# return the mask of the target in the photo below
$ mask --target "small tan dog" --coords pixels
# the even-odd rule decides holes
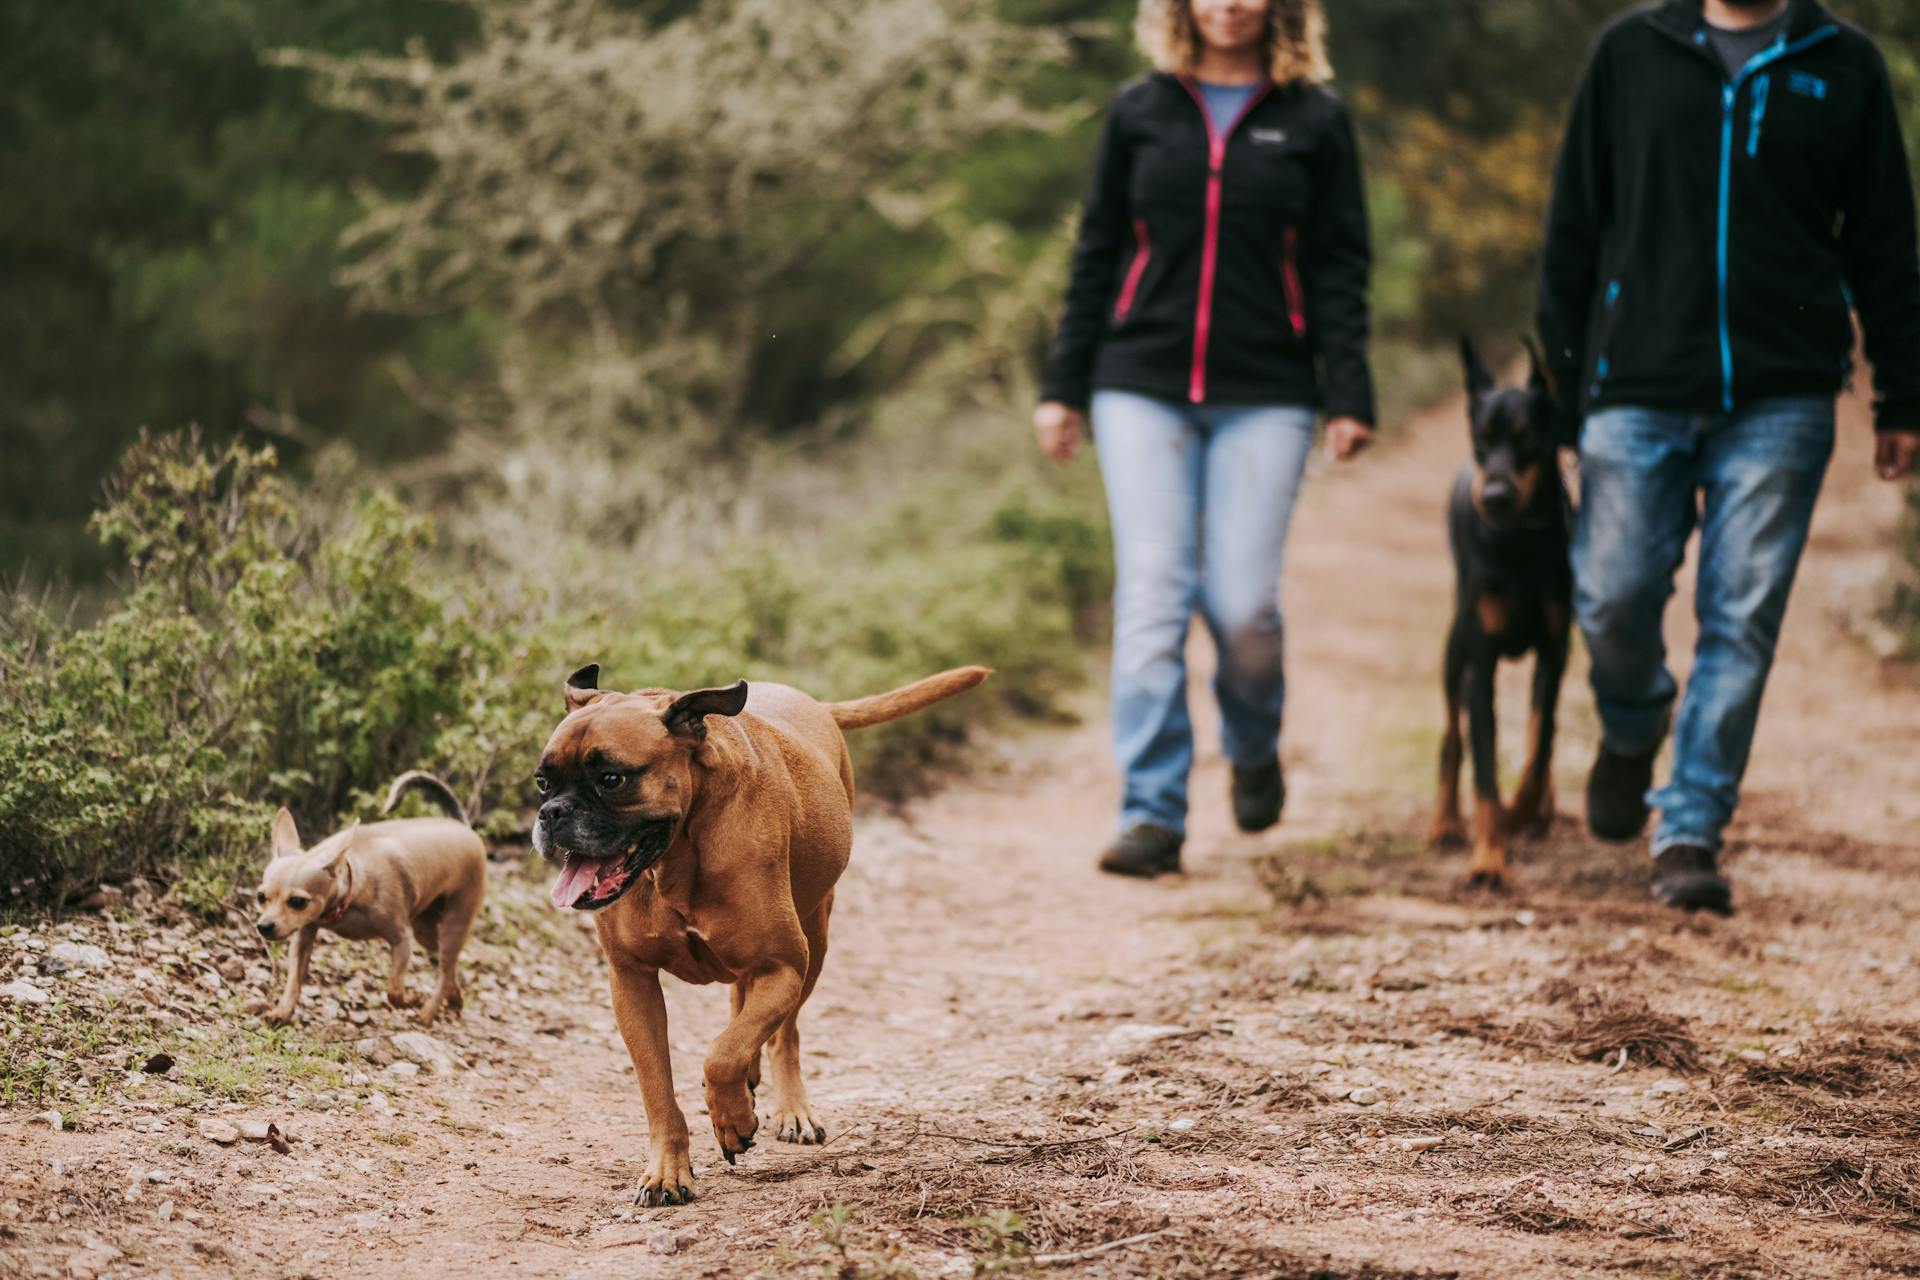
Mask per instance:
[[[662,969],[688,984],[730,983],[732,1019],[712,1047],[703,1069],[709,1119],[728,1163],[752,1145],[759,1124],[751,1091],[759,1084],[763,1045],[769,1057],[772,1129],[781,1141],[809,1144],[826,1141],[801,1079],[798,1015],[822,972],[836,881],[849,862],[854,776],[842,732],[894,720],[971,689],[990,674],[979,666],[951,670],[882,695],[824,704],[785,684],[761,683],[679,693],[658,688],[629,693],[600,690],[596,664],[572,675],[564,693],[568,713],[544,749],[535,781],[544,800],[532,835],[537,851],[561,870],[550,895],[556,906],[593,912],[610,968],[614,1011],[639,1083],[652,1151],[635,1196],[641,1205],[686,1203],[693,1197],[688,1128],[672,1084],[666,1011],[658,976]]]
[[[422,772],[408,772],[393,783],[381,812],[391,812],[407,789],[417,789],[432,797],[452,817],[392,820],[352,826],[305,851],[292,815],[284,806],[276,816],[272,836],[273,855],[255,897],[260,910],[256,928],[268,940],[291,939],[288,981],[280,1001],[266,1014],[268,1022],[285,1023],[293,1017],[319,929],[325,928],[348,940],[382,939],[392,954],[387,994],[390,1007],[407,1007],[418,1001],[404,986],[414,937],[439,965],[438,986],[418,1015],[419,1022],[431,1023],[445,1007],[457,1012],[464,1006],[456,964],[486,892],[486,853],[452,791],[441,780]]]

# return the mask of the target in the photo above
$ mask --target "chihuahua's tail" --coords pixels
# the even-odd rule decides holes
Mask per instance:
[[[446,783],[430,773],[415,770],[407,772],[395,780],[390,789],[382,809],[383,815],[393,810],[407,791],[418,790],[428,796],[452,817],[465,825],[472,825],[457,797]]]
[[[987,679],[992,672],[984,667],[970,666],[947,671],[889,692],[854,700],[827,704],[827,709],[841,729],[856,729],[898,719],[973,688]]]

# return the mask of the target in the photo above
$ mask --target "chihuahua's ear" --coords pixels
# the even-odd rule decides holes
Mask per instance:
[[[745,707],[748,696],[748,683],[743,679],[730,686],[693,691],[679,695],[664,713],[663,719],[668,730],[675,735],[692,737],[697,741],[703,739],[706,733],[705,718],[710,715],[737,716]]]
[[[1522,340],[1530,357],[1530,389],[1550,395],[1555,393],[1553,379],[1542,352],[1535,338],[1530,334],[1522,334]]]
[[[335,847],[329,852],[321,867],[330,871],[337,870],[346,854],[352,849],[356,839],[360,823],[357,821],[331,839]]]
[[[280,807],[273,822],[271,842],[272,857],[277,858],[300,853],[302,848],[294,817],[286,807]]]
[[[1492,389],[1494,382],[1492,375],[1474,347],[1471,337],[1462,335],[1460,347],[1467,388],[1470,396],[1477,397]]]
[[[575,672],[567,678],[564,694],[567,711],[572,712],[604,696],[604,691],[599,690],[598,683],[600,668],[598,663],[590,663]]]

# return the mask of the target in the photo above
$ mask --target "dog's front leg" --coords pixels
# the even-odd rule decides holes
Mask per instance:
[[[280,1001],[266,1016],[268,1023],[283,1024],[292,1020],[302,988],[306,979],[313,946],[318,931],[316,926],[308,926],[295,934],[289,948],[287,983]]]
[[[1438,785],[1433,816],[1428,833],[1429,842],[1439,847],[1457,847],[1466,843],[1466,828],[1461,814],[1459,786],[1464,747],[1461,725],[1465,643],[1462,620],[1457,617],[1449,633],[1444,662],[1446,720],[1443,735]]]
[[[1496,658],[1488,651],[1471,658],[1464,679],[1474,773],[1476,802],[1473,825],[1473,850],[1467,873],[1467,885],[1474,888],[1503,889],[1509,884],[1499,790],[1496,726],[1494,699]]]
[[[711,1048],[705,1066],[705,1093],[716,1138],[728,1163],[751,1146],[758,1122],[747,1080],[750,1063],[774,1032],[796,1011],[803,997],[804,948],[800,967],[778,962],[743,979],[745,991],[740,1007]]]
[[[674,1097],[665,1005],[656,970],[616,958],[610,968],[615,1016],[634,1068],[647,1118],[651,1160],[636,1189],[635,1203],[646,1206],[691,1202],[693,1196],[688,1127]]]
[[[1511,829],[1544,836],[1550,826],[1555,807],[1552,770],[1557,704],[1568,656],[1565,614],[1549,612],[1549,619],[1550,638],[1543,643],[1538,654],[1533,679],[1529,755],[1509,816]]]

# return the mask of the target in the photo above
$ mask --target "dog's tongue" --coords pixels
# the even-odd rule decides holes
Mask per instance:
[[[553,905],[563,909],[570,908],[591,890],[609,864],[616,863],[614,859],[592,860],[569,854],[559,877],[554,884],[550,896]]]

